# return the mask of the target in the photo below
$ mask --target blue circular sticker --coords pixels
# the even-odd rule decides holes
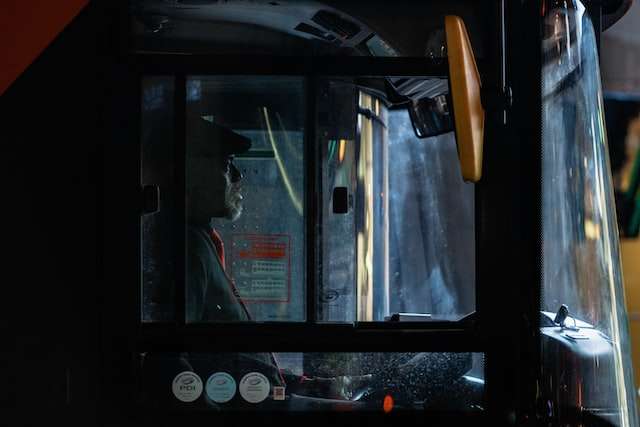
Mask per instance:
[[[229,401],[236,395],[236,383],[233,377],[227,373],[223,372],[218,372],[211,375],[207,381],[206,386],[206,392],[208,397],[213,401],[217,403],[224,403]]]

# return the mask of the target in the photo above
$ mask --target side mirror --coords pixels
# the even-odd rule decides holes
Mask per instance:
[[[449,109],[450,102],[448,98],[448,94],[442,94],[432,98],[422,98],[416,101],[411,101],[408,107],[408,110],[415,133],[418,138],[425,138],[439,135],[453,131],[453,121]]]
[[[457,16],[450,15],[445,17],[446,47],[449,73],[448,86],[445,79],[425,79],[400,77],[390,78],[390,83],[398,94],[410,98],[408,110],[415,133],[418,138],[425,138],[435,136],[455,130],[459,158],[463,179],[475,183],[481,179],[485,114],[481,100],[481,84],[479,72],[464,22]],[[429,87],[428,91],[423,89]]]
[[[449,72],[449,83],[452,103],[451,104],[452,110],[455,120],[455,129],[458,152],[463,178],[467,181],[476,182],[481,178],[485,113],[481,101],[481,85],[480,78],[473,52],[464,23],[460,17],[450,15],[445,17],[445,26]]]
[[[451,102],[447,79],[440,77],[393,77],[387,77],[387,96],[393,104],[406,108],[409,114],[414,131],[417,138],[426,138],[436,136],[453,131],[453,118],[450,109]]]

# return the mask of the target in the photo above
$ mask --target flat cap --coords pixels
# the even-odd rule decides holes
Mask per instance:
[[[186,119],[187,135],[187,155],[194,157],[207,157],[240,154],[246,152],[251,148],[251,141],[248,137],[243,136],[224,126],[209,121],[196,114],[188,114]]]

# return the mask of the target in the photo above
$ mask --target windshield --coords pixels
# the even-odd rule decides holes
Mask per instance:
[[[620,269],[618,236],[608,156],[595,34],[591,21],[581,2],[574,7],[551,8],[544,19],[543,39],[542,102],[542,178],[543,258],[542,309],[554,313],[564,304],[568,306],[570,315],[593,325],[603,336],[585,330],[577,331],[543,328],[543,357],[550,362],[545,368],[560,370],[566,389],[558,404],[582,408],[618,425],[636,425],[635,405],[626,314]],[[571,363],[563,364],[569,351],[576,355]],[[562,417],[562,410],[557,408],[550,412]]]

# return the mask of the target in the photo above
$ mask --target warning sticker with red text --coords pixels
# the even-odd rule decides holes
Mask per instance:
[[[290,279],[290,237],[286,235],[240,234],[233,234],[232,239],[232,254],[231,273],[241,297],[244,301],[277,302],[285,302],[289,301]]]

